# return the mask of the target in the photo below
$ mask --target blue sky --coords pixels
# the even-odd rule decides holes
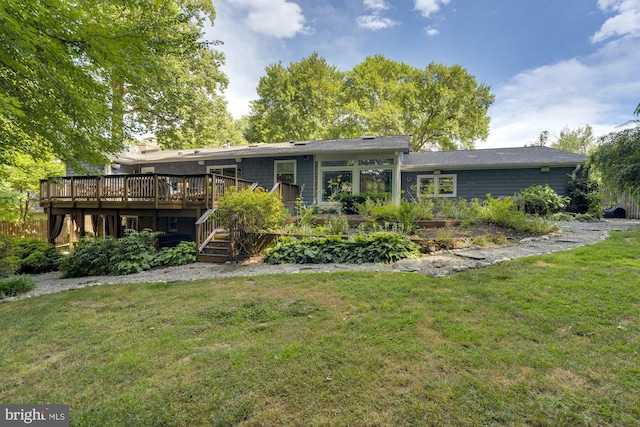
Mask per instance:
[[[225,42],[219,48],[227,57],[223,69],[231,81],[226,95],[231,113],[237,118],[250,111],[250,101],[257,98],[255,89],[268,64],[297,62],[315,52],[345,72],[371,55],[381,54],[390,59],[424,69],[431,62],[462,66],[480,82],[490,85],[496,99],[490,110],[491,128],[487,141],[478,143],[477,148],[522,146],[535,140],[542,131],[548,130],[553,140],[565,126],[572,129],[589,124],[597,136],[616,130],[617,126],[634,118],[633,111],[640,102],[640,0],[286,0],[214,0],[217,16],[212,28],[206,29],[206,38]]]

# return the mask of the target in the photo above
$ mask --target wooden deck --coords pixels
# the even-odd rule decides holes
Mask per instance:
[[[127,175],[93,176],[53,178],[40,181],[40,205],[46,208],[125,209],[184,209],[188,208],[209,209],[214,207],[217,199],[231,187],[242,189],[252,187],[254,183],[246,180],[211,174],[191,175],[144,174]]]

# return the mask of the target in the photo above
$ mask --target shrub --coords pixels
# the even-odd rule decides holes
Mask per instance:
[[[158,264],[155,260],[157,237],[159,233],[146,230],[139,232],[132,230],[127,230],[125,236],[119,239],[111,237],[88,239],[81,240],[75,250],[61,262],[60,269],[63,277],[78,277],[100,275],[112,275],[127,274],[144,271]]]
[[[326,224],[326,232],[333,235],[341,235],[346,233],[349,228],[349,223],[347,217],[344,215],[334,215],[336,216],[331,216],[328,220]]]
[[[544,216],[559,212],[566,207],[570,200],[568,197],[560,197],[548,184],[544,186],[536,185],[528,187],[516,196],[519,208],[528,214]]]
[[[480,207],[476,221],[482,221],[510,228],[518,232],[528,232],[540,234],[546,234],[557,230],[558,226],[541,217],[529,215],[519,209],[517,203],[510,197],[493,198],[491,194],[487,194],[487,198]]]
[[[62,259],[62,255],[57,250],[54,245],[34,238],[19,238],[14,240],[14,244],[16,248],[15,253],[20,259],[18,273],[25,274],[38,274],[58,270],[60,264]]]
[[[222,227],[228,229],[231,235],[234,253],[244,253],[251,255],[259,252],[262,248],[263,241],[261,233],[268,231],[279,229],[284,223],[289,214],[282,202],[277,194],[272,194],[261,188],[253,190],[249,189],[239,190],[232,186],[218,201],[218,207],[215,214]]]
[[[4,235],[0,237],[0,277],[6,277],[15,273],[22,274],[37,274],[57,270],[61,261],[62,257],[53,245],[35,238],[16,238]]]
[[[427,198],[423,198],[416,202],[408,202],[403,199],[398,207],[390,202],[383,202],[367,199],[364,204],[359,205],[359,211],[363,216],[372,218],[377,221],[382,221],[390,223],[397,223],[401,226],[396,228],[406,234],[413,234],[416,228],[415,221],[426,220],[433,218],[433,202]]]
[[[419,246],[405,235],[394,233],[377,233],[369,236],[357,235],[344,240],[338,236],[314,237],[299,239],[286,236],[280,238],[274,246],[266,250],[264,261],[270,264],[293,263],[352,263],[359,264],[367,262],[384,262],[388,263],[405,258],[418,256],[420,252]]]
[[[362,193],[360,194],[342,194],[340,197],[340,201],[342,205],[342,212],[348,215],[353,214],[357,214],[359,210],[358,206],[364,204],[368,200],[370,200],[379,203],[383,203],[388,202],[391,198],[391,193]]]
[[[12,297],[27,292],[35,287],[35,283],[33,279],[29,276],[25,275],[16,275],[1,279],[0,280],[0,300],[8,297]]]
[[[196,242],[182,242],[172,248],[164,248],[156,255],[157,265],[177,266],[195,262],[197,258]]]
[[[577,174],[573,176],[568,185],[568,196],[570,200],[567,206],[567,211],[578,214],[590,214],[601,218],[603,209],[599,191],[599,184],[589,178],[588,170],[583,170],[580,175]]]

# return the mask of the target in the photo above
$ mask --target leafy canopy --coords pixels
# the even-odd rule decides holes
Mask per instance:
[[[128,137],[138,132],[156,132],[160,141],[168,146],[188,145],[197,140],[209,142],[222,136],[215,132],[225,129],[232,131],[222,92],[228,81],[220,70],[224,57],[201,41],[205,20],[213,21],[215,13],[211,0],[89,0],[78,3],[67,0],[17,0],[0,3],[0,23],[3,29],[0,38],[0,153],[3,161],[11,160],[16,152],[27,152],[37,157],[43,148],[65,161],[76,165],[79,161],[100,162],[105,154],[119,152]]]
[[[634,193],[640,191],[640,123],[636,122],[634,127],[611,133],[603,137],[600,144],[592,153],[590,157],[589,163],[599,172],[604,184],[622,191]]]
[[[422,69],[388,59],[380,55],[369,57],[349,71],[344,73],[329,65],[315,52],[309,57],[285,67],[281,63],[268,66],[258,86],[258,99],[253,102],[245,137],[252,142],[345,138],[360,136],[364,134],[385,135],[412,134],[414,150],[473,148],[476,140],[487,139],[489,125],[488,109],[494,99],[489,86],[479,83],[460,65],[449,66],[433,63]]]

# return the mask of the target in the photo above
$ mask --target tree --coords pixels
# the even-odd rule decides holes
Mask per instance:
[[[545,131],[541,132],[537,140],[529,144],[525,144],[525,148],[526,146],[537,147],[542,147],[546,146],[549,140],[549,132],[545,130]]]
[[[315,52],[297,63],[291,63],[285,68],[281,63],[268,65],[265,70],[267,74],[260,78],[257,90],[259,98],[251,103],[252,109],[249,119],[249,123],[245,137],[251,142],[277,142],[289,140],[306,140],[327,138],[328,129],[337,117],[342,77],[342,73],[335,67],[330,65]]]
[[[294,139],[298,140],[311,139],[357,137],[365,134],[378,135],[413,134],[414,150],[472,148],[476,140],[487,138],[489,119],[487,111],[494,98],[488,86],[480,84],[459,65],[450,67],[433,63],[423,70],[385,58],[381,55],[369,57],[344,75],[315,53],[310,57],[285,69],[281,64],[270,65],[258,88],[259,99],[253,102],[250,123],[246,135],[248,139],[260,138],[272,142]]]
[[[585,155],[588,155],[595,146],[595,138],[593,134],[593,130],[589,124],[584,127],[580,127],[574,130],[570,130],[567,126],[562,130],[558,139],[550,145],[551,147],[557,149]]]
[[[640,123],[636,123],[635,127],[616,132],[611,133],[601,138],[601,143],[592,152],[590,156],[589,162],[600,174],[604,184],[621,191],[634,193],[640,191]]]
[[[17,154],[14,158],[14,165],[0,164],[0,221],[15,222],[19,221],[23,222],[31,219],[34,209],[39,204],[40,179],[55,176],[62,176],[65,167],[59,162],[53,161],[51,157],[45,160],[35,160],[27,154]]]
[[[43,151],[51,151],[62,160],[76,165],[80,161],[101,162],[105,154],[118,152],[128,137],[138,132],[157,131],[160,141],[172,145],[190,144],[196,138],[207,139],[225,120],[226,106],[220,94],[226,85],[226,78],[219,69],[224,57],[201,41],[204,20],[214,21],[215,13],[211,0],[89,0],[78,3],[67,0],[24,0],[0,3],[0,19],[3,29],[0,38],[0,148],[6,162],[16,153],[29,152],[36,156]]]

